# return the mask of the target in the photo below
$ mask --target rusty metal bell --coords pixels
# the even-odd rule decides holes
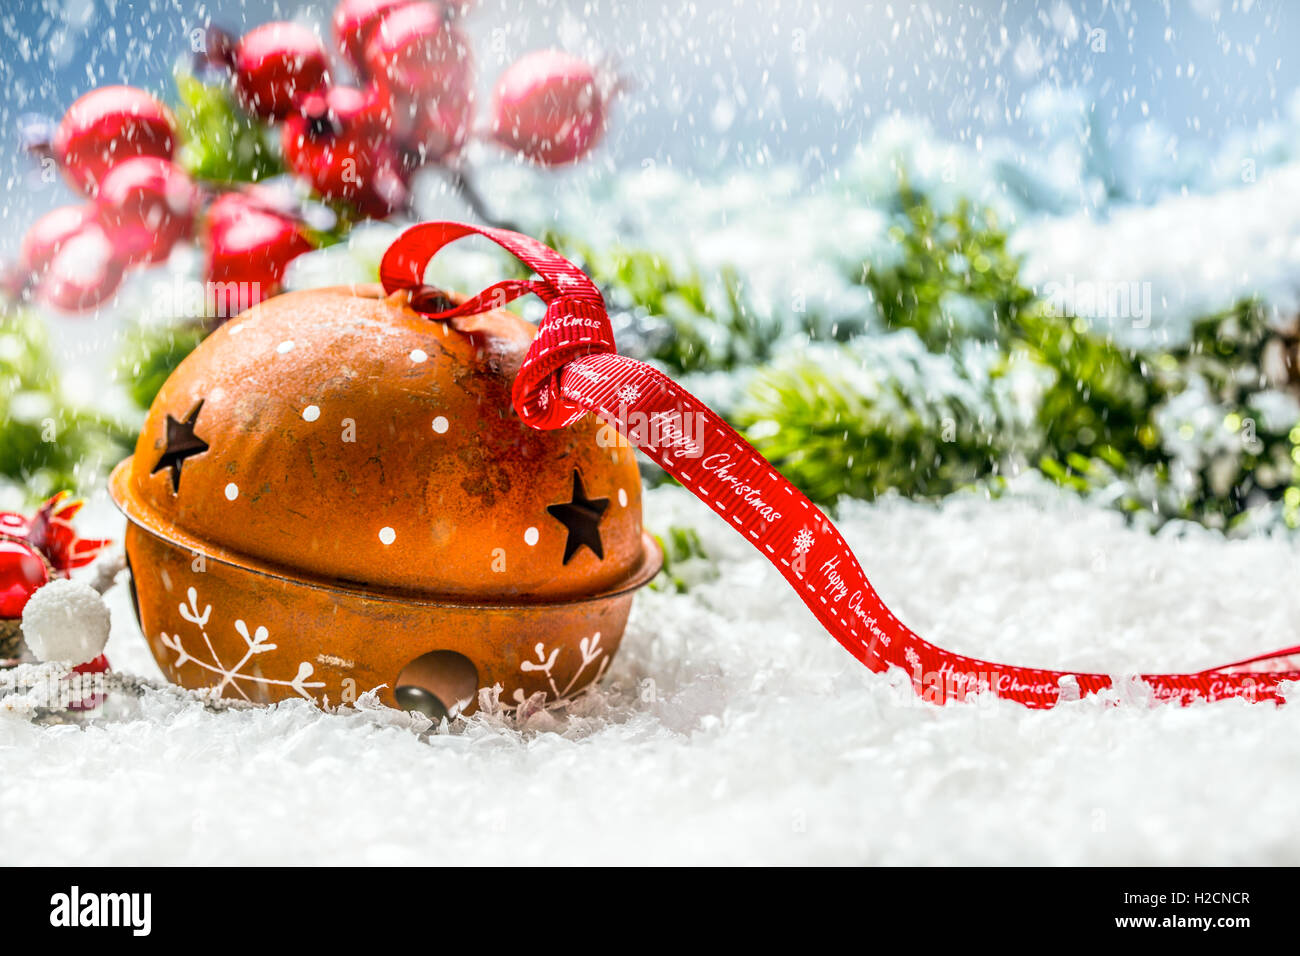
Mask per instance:
[[[603,675],[622,638],[634,591],[655,576],[663,559],[642,525],[640,479],[633,451],[614,430],[588,417],[563,430],[537,431],[524,426],[510,405],[510,386],[535,332],[532,326],[504,310],[437,323],[408,308],[405,292],[389,296],[369,285],[296,292],[273,298],[226,322],[180,364],[152,404],[133,456],[114,469],[110,492],[129,521],[125,541],[141,628],[164,673],[179,685],[261,703],[299,696],[339,703],[377,686],[384,702],[439,716],[473,709],[479,688],[500,685],[502,703],[515,705],[540,691],[552,700],[575,695]]]

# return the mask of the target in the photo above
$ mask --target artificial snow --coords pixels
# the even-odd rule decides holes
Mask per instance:
[[[764,559],[684,491],[665,487],[646,494],[649,526],[695,525],[710,558],[675,566],[689,593],[641,591],[620,653],[599,689],[561,712],[481,716],[443,727],[372,704],[328,714],[305,702],[214,712],[189,696],[161,690],[146,693],[129,717],[84,727],[36,725],[19,709],[0,708],[0,863],[73,863],[551,865],[559,863],[1052,863],[1255,864],[1300,862],[1300,835],[1291,822],[1300,769],[1300,708],[1227,702],[1189,707],[1143,705],[1139,687],[1038,712],[990,699],[938,708],[920,702],[902,675],[871,675],[826,635]],[[1282,536],[1229,541],[1203,528],[1171,524],[1155,537],[1031,480],[1002,500],[957,495],[938,507],[895,500],[846,506],[840,525],[887,602],[921,634],[947,647],[1014,663],[1097,669],[1121,675],[1139,669],[1197,669],[1295,642],[1300,552]],[[135,624],[123,586],[110,593],[115,626],[107,653],[118,671],[159,676]],[[90,512],[87,530],[106,531],[106,508]]]
[[[1284,318],[1300,311],[1300,294],[1295,279],[1300,261],[1300,163],[1288,163],[1260,176],[1259,180],[1211,193],[1169,197],[1150,207],[1120,207],[1101,220],[1084,214],[1043,220],[1023,226],[1012,235],[1012,247],[1026,255],[1022,278],[1050,299],[1061,298],[1069,313],[1091,317],[1120,343],[1136,347],[1175,347],[1187,343],[1195,320],[1225,311],[1243,300],[1256,299]],[[1087,299],[1083,307],[1070,308],[1074,299]]]

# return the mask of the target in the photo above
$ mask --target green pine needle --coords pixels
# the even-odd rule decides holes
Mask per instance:
[[[0,475],[23,486],[31,501],[40,500],[61,489],[83,489],[102,477],[104,472],[133,449],[135,430],[105,415],[74,406],[63,399],[43,320],[28,311],[6,306],[0,313]]]

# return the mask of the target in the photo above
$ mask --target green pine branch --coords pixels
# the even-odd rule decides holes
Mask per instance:
[[[766,361],[782,331],[778,323],[760,317],[746,299],[743,279],[735,269],[721,268],[710,283],[694,268],[679,272],[663,257],[649,250],[618,247],[600,251],[571,236],[550,232],[540,238],[584,270],[602,290],[613,319],[621,317],[638,330],[638,341],[629,343],[642,359],[655,361],[674,374],[708,371],[728,371]]]
[[[22,485],[31,500],[40,500],[61,489],[79,490],[92,484],[134,447],[135,429],[105,414],[75,406],[64,399],[43,320],[31,312],[7,306],[0,313],[0,476]]]
[[[814,346],[798,358],[769,367],[752,384],[735,417],[756,447],[813,500],[829,504],[844,496],[871,500],[891,490],[910,497],[935,498],[997,473],[1001,460],[1016,447],[1021,427],[1013,423],[1014,415],[995,413],[992,382],[973,379],[959,360],[926,352],[912,331],[870,339],[860,339],[847,346]]]
[[[123,382],[130,398],[141,409],[148,409],[163,384],[180,363],[208,335],[209,329],[202,321],[183,321],[172,324],[153,324],[137,323],[130,326],[116,364],[118,379]]]

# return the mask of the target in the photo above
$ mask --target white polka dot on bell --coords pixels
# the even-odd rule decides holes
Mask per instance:
[[[386,526],[380,529],[378,536],[380,541],[385,545],[390,545],[395,541],[396,535],[395,530],[391,527]]]
[[[295,346],[295,343],[291,340],[287,340],[277,344],[276,351],[281,354],[285,354],[292,350]]]
[[[236,500],[239,494],[239,487],[233,482],[227,484],[224,489],[225,497],[230,501]]]
[[[447,432],[449,428],[449,420],[444,416],[437,416],[432,423],[432,430],[439,434],[443,434]]]
[[[428,357],[427,353],[424,350],[416,349],[410,352],[410,358],[413,363],[419,364],[427,361]]]
[[[528,527],[524,533],[524,541],[529,546],[535,546],[539,539],[539,530],[535,527]]]
[[[628,497],[626,492],[624,489],[620,488],[617,493],[617,497],[620,507],[627,507],[628,501]]]
[[[314,405],[310,405],[305,407],[302,413],[302,418],[307,422],[314,422],[320,417],[320,410],[318,406]]]

